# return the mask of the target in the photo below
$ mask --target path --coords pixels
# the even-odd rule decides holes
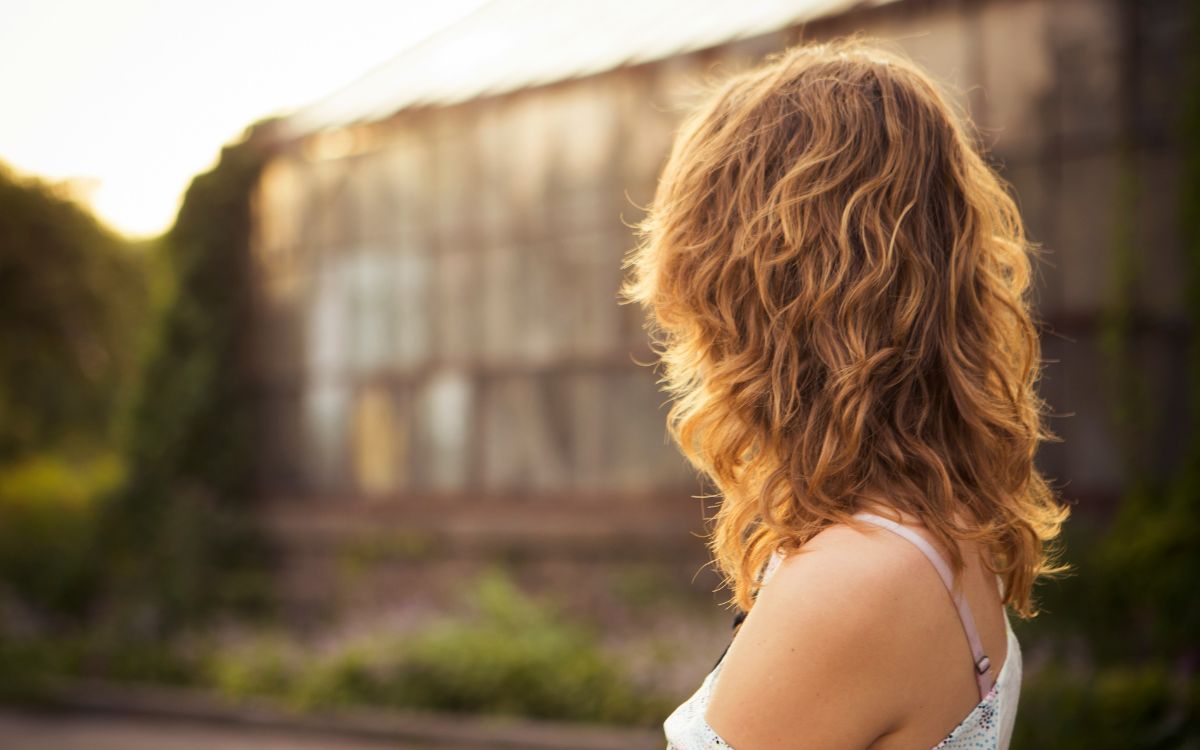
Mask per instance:
[[[317,733],[216,724],[179,719],[155,719],[54,712],[35,712],[5,708],[0,710],[0,748],[7,750],[377,750],[386,747],[396,750],[433,750],[427,746],[340,737]]]

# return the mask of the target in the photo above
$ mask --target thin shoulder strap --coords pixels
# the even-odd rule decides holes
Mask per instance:
[[[955,589],[953,573],[945,560],[926,539],[908,528],[892,520],[870,513],[863,512],[855,515],[855,517],[883,527],[908,540],[920,549],[935,567],[952,598],[956,607],[973,655],[977,679],[981,700],[985,698],[990,691],[994,682],[990,672],[990,659],[985,653],[969,604],[961,592]]]

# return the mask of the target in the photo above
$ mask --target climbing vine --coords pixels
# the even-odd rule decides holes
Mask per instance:
[[[267,599],[264,559],[265,542],[253,525],[253,467],[257,457],[257,408],[247,367],[247,323],[251,314],[250,260],[251,194],[268,153],[252,127],[242,141],[225,147],[215,168],[193,179],[175,223],[164,239],[175,294],[163,313],[132,417],[126,453],[129,480],[110,505],[106,527],[119,599],[141,602],[160,633],[194,621],[210,611]]]

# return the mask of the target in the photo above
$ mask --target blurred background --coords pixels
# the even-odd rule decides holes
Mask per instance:
[[[742,2],[474,0],[440,3],[121,3],[6,2],[0,45],[0,485],[0,746],[18,748],[368,747],[661,748],[661,720],[697,687],[730,638],[731,615],[700,538],[714,501],[671,443],[639,309],[616,303],[622,263],[680,120],[704,84],[795,43],[862,31],[893,42],[939,78],[978,125],[989,157],[1013,187],[1031,235],[1047,252],[1035,276],[1051,427],[1063,440],[1044,445],[1037,461],[1074,509],[1064,541],[1076,574],[1038,588],[1043,614],[1015,624],[1026,658],[1014,748],[1200,748],[1197,581],[1200,573],[1200,13],[1187,0],[746,0]]]

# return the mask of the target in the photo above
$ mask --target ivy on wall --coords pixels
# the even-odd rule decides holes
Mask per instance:
[[[108,508],[105,537],[116,568],[114,595],[125,604],[136,603],[153,628],[164,632],[199,619],[209,612],[260,604],[268,600],[266,543],[252,522],[253,475],[257,440],[256,407],[247,365],[247,324],[251,311],[250,262],[251,194],[267,156],[258,125],[248,129],[245,139],[224,148],[216,167],[192,180],[175,223],[163,240],[174,288],[159,324],[132,415],[126,450],[128,480]]]
[[[1195,632],[1200,632],[1200,606],[1191,592],[1195,581],[1200,579],[1200,57],[1194,44],[1188,46],[1184,110],[1176,135],[1183,157],[1179,210],[1181,243],[1186,271],[1185,312],[1188,374],[1187,413],[1183,459],[1170,475],[1160,476],[1150,464],[1148,452],[1156,449],[1152,427],[1168,405],[1150,398],[1150,387],[1135,348],[1133,320],[1136,311],[1137,257],[1143,250],[1136,245],[1136,218],[1143,191],[1138,183],[1138,140],[1134,127],[1137,96],[1129,96],[1127,122],[1120,149],[1119,208],[1115,223],[1114,291],[1103,337],[1115,382],[1113,409],[1124,444],[1130,474],[1126,492],[1107,538],[1101,546],[1096,563],[1118,593],[1118,602],[1135,618],[1136,630],[1122,634],[1128,648],[1141,650],[1129,656],[1200,655],[1193,644]],[[1200,38],[1200,9],[1193,7],[1191,39]],[[1138,4],[1127,4],[1136,15]]]
[[[1183,158],[1179,229],[1186,271],[1185,320],[1187,355],[1185,444],[1180,463],[1165,477],[1148,459],[1158,446],[1152,438],[1152,427],[1169,405],[1152,398],[1136,346],[1138,255],[1136,224],[1138,202],[1148,196],[1138,181],[1138,139],[1132,129],[1133,113],[1128,113],[1119,153],[1118,209],[1114,221],[1113,289],[1102,321],[1101,344],[1109,363],[1113,415],[1125,455],[1128,480],[1116,514],[1097,536],[1082,535],[1070,546],[1078,577],[1049,591],[1051,619],[1030,630],[1029,635],[1051,645],[1052,659],[1026,681],[1013,747],[1169,748],[1200,747],[1200,647],[1195,636],[1200,630],[1200,599],[1194,593],[1200,574],[1200,44],[1185,44],[1184,111],[1176,134]],[[1193,3],[1189,39],[1200,39],[1200,7]],[[1125,0],[1122,7],[1133,16],[1152,5]],[[1129,97],[1125,106],[1137,105],[1136,97]]]

